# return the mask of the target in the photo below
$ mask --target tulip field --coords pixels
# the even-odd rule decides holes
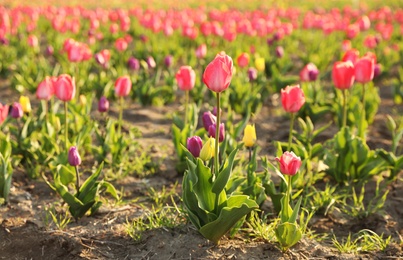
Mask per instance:
[[[282,1],[204,1],[96,1],[63,3],[59,1],[5,1],[0,3],[0,259],[403,259],[403,5],[398,1],[328,1],[319,7],[315,1]]]

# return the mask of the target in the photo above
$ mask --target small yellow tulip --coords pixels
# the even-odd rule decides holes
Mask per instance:
[[[22,109],[24,113],[30,113],[32,110],[30,101],[29,97],[25,96],[20,96],[19,102],[21,105]]]
[[[207,141],[203,146],[200,152],[199,158],[203,160],[203,161],[207,161],[214,157],[215,139],[211,137],[207,140]]]
[[[255,144],[257,139],[256,134],[255,126],[253,125],[247,125],[244,130],[244,134],[243,139],[244,145],[249,148],[253,147]]]
[[[264,71],[265,69],[265,59],[262,57],[258,57],[260,58],[256,58],[255,61],[255,66],[258,71]]]
[[[87,99],[85,95],[80,95],[79,98],[79,102],[81,106],[85,106],[87,102]]]

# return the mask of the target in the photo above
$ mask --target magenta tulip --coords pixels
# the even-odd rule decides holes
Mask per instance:
[[[195,158],[199,157],[200,153],[201,150],[203,145],[202,140],[199,136],[194,136],[187,139],[187,148]]]

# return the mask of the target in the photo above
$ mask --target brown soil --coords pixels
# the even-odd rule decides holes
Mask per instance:
[[[0,259],[403,259],[403,251],[401,247],[403,231],[403,183],[399,181],[388,187],[389,192],[384,211],[362,220],[350,219],[336,211],[326,216],[315,216],[310,223],[310,228],[317,234],[335,234],[340,238],[365,228],[370,229],[379,234],[391,235],[397,243],[392,243],[384,252],[369,252],[358,255],[340,254],[328,241],[318,242],[313,239],[305,238],[286,253],[282,253],[277,245],[260,240],[245,239],[240,233],[233,238],[224,237],[217,246],[203,238],[191,224],[178,224],[177,228],[162,228],[146,231],[139,242],[135,242],[126,232],[125,224],[144,214],[144,210],[135,199],[143,200],[149,186],[159,190],[162,186],[171,187],[177,182],[179,193],[181,178],[174,169],[175,159],[170,132],[171,121],[169,115],[181,108],[176,104],[160,108],[133,105],[124,112],[125,123],[137,126],[143,134],[141,141],[144,147],[152,147],[153,157],[158,158],[167,154],[161,166],[161,170],[155,174],[142,179],[131,176],[115,183],[117,190],[124,186],[124,205],[103,206],[94,217],[85,217],[77,222],[71,222],[64,231],[57,230],[54,225],[47,225],[52,220],[45,221],[45,208],[56,202],[60,202],[60,198],[41,180],[29,180],[21,170],[15,170],[13,178],[13,186],[8,205],[0,207]],[[272,156],[271,140],[287,140],[288,132],[279,129],[288,129],[289,121],[285,118],[273,115],[271,111],[265,106],[255,121],[258,133],[259,144],[262,148],[261,155]],[[371,147],[390,147],[390,137],[384,123],[385,115],[396,108],[391,101],[389,89],[381,90],[382,104],[374,123],[370,128],[369,143]],[[3,101],[11,101],[15,95],[5,87],[1,87]],[[331,138],[335,131],[329,130],[324,134],[323,139]],[[111,116],[117,116],[112,110]],[[371,194],[372,188],[366,191]]]

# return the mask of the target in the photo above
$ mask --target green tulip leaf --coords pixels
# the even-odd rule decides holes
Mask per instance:
[[[206,238],[214,242],[214,243],[218,243],[219,239],[224,235],[241,219],[248,214],[253,210],[258,208],[256,202],[250,199],[245,195],[232,195],[226,202],[226,206],[222,208],[219,215],[217,219],[207,224],[200,228],[199,232]]]
[[[296,223],[292,223],[286,222],[278,225],[275,230],[275,234],[278,241],[281,247],[284,251],[296,244],[302,237],[302,233],[299,227]]]
[[[236,149],[231,152],[231,153],[228,158],[224,166],[224,167],[219,173],[215,180],[213,185],[212,190],[217,195],[221,193],[225,187],[229,179],[231,174],[235,156],[236,156],[238,150]]]

